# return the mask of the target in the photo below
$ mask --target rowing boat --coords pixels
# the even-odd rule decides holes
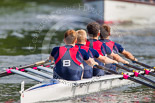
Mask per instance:
[[[125,79],[121,79],[124,77],[121,75],[115,75],[114,74],[110,75],[102,76],[98,77],[94,77],[90,79],[85,79],[77,81],[68,81],[59,79],[57,80],[51,79],[53,80],[43,82],[43,83],[38,84],[31,87],[25,90],[24,89],[24,83],[22,83],[21,89],[20,94],[21,92],[21,98],[20,96],[21,102],[22,103],[27,103],[42,102],[53,101],[62,100],[77,96],[84,95],[109,89],[116,87],[121,87],[119,86],[127,85],[132,83],[134,83],[130,81]],[[132,76],[135,74],[133,73],[128,73],[128,75]],[[144,74],[144,71],[140,71],[140,74]],[[153,69],[150,71],[154,71]]]
[[[155,84],[155,82],[152,80],[143,76],[144,74],[149,75],[155,77],[154,71],[155,67],[147,65],[143,63],[139,62],[133,62],[135,63],[143,66],[148,68],[149,69],[142,68],[129,64],[124,64],[133,68],[135,68],[133,69],[129,69],[123,66],[118,64],[113,64],[120,68],[129,72],[123,73],[117,72],[104,67],[98,65],[94,65],[94,68],[98,68],[107,71],[113,74],[98,77],[94,77],[90,79],[85,79],[77,81],[70,81],[58,79],[53,79],[53,69],[50,69],[54,67],[53,63],[48,63],[47,59],[44,61],[40,61],[33,64],[27,65],[26,66],[14,67],[6,69],[6,71],[0,73],[0,77],[3,77],[8,76],[13,74],[17,74],[28,78],[39,82],[39,84],[33,86],[25,90],[24,89],[24,82],[21,83],[21,92],[20,90],[21,96],[21,103],[30,103],[39,102],[54,101],[61,100],[81,95],[84,95],[109,89],[116,87],[120,87],[121,86],[130,84],[135,82],[141,84],[150,88],[155,89],[155,86],[151,85],[152,84]],[[143,81],[137,79],[135,78],[140,77]],[[145,82],[146,81],[150,82],[151,84],[149,84]],[[36,76],[39,75],[40,77]]]

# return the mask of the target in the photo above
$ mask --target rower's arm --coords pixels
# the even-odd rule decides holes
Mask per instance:
[[[133,61],[138,61],[131,53],[125,50],[122,50],[124,51],[120,54],[122,54],[127,58]]]
[[[109,58],[105,56],[99,55],[98,59],[97,57],[96,59],[103,63],[107,64],[116,63],[117,65],[118,62]]]
[[[110,56],[112,56],[114,60],[115,60],[124,64],[129,64],[129,62],[125,60],[117,54],[116,54],[112,52]]]
[[[95,59],[89,58],[88,60],[84,60],[89,66],[93,67],[94,65],[98,65],[98,63],[93,60]]]
[[[80,50],[82,57],[83,55],[83,59],[89,66],[93,67],[94,65],[98,65],[98,63],[93,60],[95,59],[92,59],[86,51],[82,49],[79,49],[79,52]]]

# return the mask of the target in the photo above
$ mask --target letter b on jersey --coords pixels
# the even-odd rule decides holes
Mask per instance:
[[[63,60],[63,66],[66,67],[70,66],[71,65],[71,61],[69,60]]]

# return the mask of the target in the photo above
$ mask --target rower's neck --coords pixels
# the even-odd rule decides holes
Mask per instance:
[[[75,42],[74,44],[65,44],[68,45],[75,46]]]
[[[104,40],[104,39],[108,39],[109,41],[110,37],[109,36],[106,38],[100,38]]]
[[[110,39],[109,35],[107,38],[104,39]]]
[[[86,45],[86,42],[78,42],[75,44],[81,44]]]
[[[98,37],[90,37],[90,39],[94,39],[98,40]]]

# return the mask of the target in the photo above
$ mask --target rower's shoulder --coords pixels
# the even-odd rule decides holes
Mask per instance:
[[[60,47],[58,46],[56,47],[54,47],[53,50],[59,50]]]
[[[79,48],[79,50],[81,53],[85,53],[86,51],[86,50]]]
[[[115,46],[119,47],[123,47],[122,46],[120,43],[116,43],[115,41]]]

